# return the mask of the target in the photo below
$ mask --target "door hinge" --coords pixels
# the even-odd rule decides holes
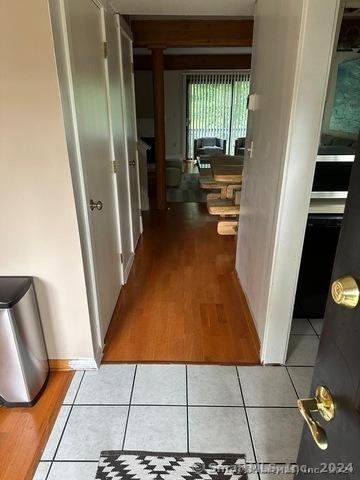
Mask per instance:
[[[117,173],[117,165],[116,161],[112,161],[112,169],[113,173]]]
[[[103,42],[104,56],[105,60],[107,57],[107,42]]]
[[[120,253],[120,260],[122,264],[123,262],[123,255],[124,254]]]
[[[133,75],[134,73],[134,63],[131,63],[131,68]]]

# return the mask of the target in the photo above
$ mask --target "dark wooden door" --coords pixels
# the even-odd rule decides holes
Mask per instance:
[[[324,385],[329,389],[334,399],[335,407],[335,417],[327,423],[317,412],[312,414],[325,430],[328,442],[328,448],[323,450],[318,447],[311,435],[308,427],[305,423],[298,458],[298,466],[305,465],[310,468],[320,468],[320,472],[300,473],[296,478],[309,480],[323,478],[336,480],[341,479],[360,479],[360,302],[354,309],[347,308],[334,302],[331,293],[329,293],[325,315],[325,321],[311,387],[311,395],[314,395],[317,385]],[[332,277],[332,281],[348,275],[360,282],[360,153],[358,149],[352,172],[348,197]]]

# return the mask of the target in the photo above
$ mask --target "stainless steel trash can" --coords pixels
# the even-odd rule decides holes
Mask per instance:
[[[33,281],[31,277],[0,277],[0,402],[6,406],[31,406],[35,404],[45,387],[49,371],[48,360]]]

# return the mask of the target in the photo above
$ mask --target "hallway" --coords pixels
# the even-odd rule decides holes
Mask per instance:
[[[259,364],[258,341],[249,311],[234,271],[235,245],[234,237],[219,236],[216,232],[216,218],[208,215],[204,204],[173,204],[166,212],[152,211],[144,213],[144,232],[137,248],[134,264],[127,283],[122,290],[106,339],[103,362],[199,362],[223,364]]]

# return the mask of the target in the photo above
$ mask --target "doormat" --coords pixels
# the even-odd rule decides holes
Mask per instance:
[[[209,480],[214,479],[218,480],[227,479],[245,480],[248,478],[246,472],[246,459],[244,454],[193,454],[171,453],[147,452],[119,451],[102,451],[100,457],[96,478],[96,480],[179,480]]]

